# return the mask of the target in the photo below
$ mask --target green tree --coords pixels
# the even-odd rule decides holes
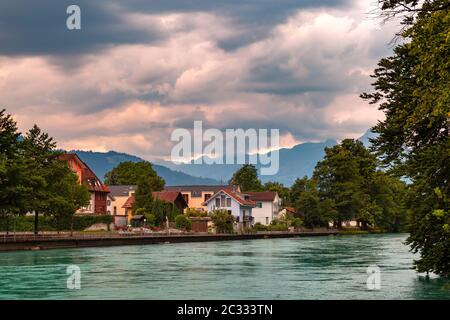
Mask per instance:
[[[263,186],[261,182],[258,177],[257,170],[255,166],[250,164],[245,164],[238,170],[234,173],[230,181],[230,184],[235,185],[240,187],[242,192],[257,191],[263,191]]]
[[[49,204],[48,200],[53,196],[51,186],[57,181],[50,181],[53,166],[59,162],[58,157],[59,153],[55,151],[56,143],[48,134],[44,132],[35,124],[25,135],[20,145],[20,153],[23,158],[29,165],[27,172],[32,182],[28,185],[30,189],[26,194],[27,198],[27,206],[26,211],[35,213],[35,225],[34,232],[38,234],[38,223],[39,215],[49,210]]]
[[[143,178],[138,182],[134,197],[135,199],[132,208],[134,213],[138,209],[145,209],[149,211],[151,211],[153,204],[153,195],[152,197],[153,187],[152,182],[148,179]]]
[[[396,174],[407,177],[412,183],[405,201],[411,213],[411,226],[408,241],[413,251],[420,253],[420,259],[415,262],[418,272],[435,272],[442,275],[450,275],[450,235],[446,228],[449,211],[449,204],[445,197],[440,198],[437,194],[450,195],[449,185],[450,169],[450,139],[449,135],[450,97],[450,39],[450,6],[448,1],[426,1],[408,21],[408,27],[402,32],[403,42],[395,48],[392,56],[381,59],[374,73],[374,92],[361,94],[368,102],[379,104],[379,109],[385,113],[385,120],[378,123],[372,130],[379,135],[373,142],[373,149],[386,167]],[[389,9],[396,10],[395,4],[405,5],[405,1],[396,1]]]
[[[47,170],[45,177],[46,181],[48,181],[46,193],[48,197],[45,202],[46,207],[43,209],[46,215],[50,215],[54,217],[58,225],[68,225],[64,222],[70,220],[71,229],[73,229],[73,216],[77,210],[89,204],[91,196],[87,186],[79,183],[77,175],[72,172],[64,162],[60,161],[53,163]]]
[[[105,184],[110,185],[137,185],[143,179],[148,180],[151,185],[151,189],[154,191],[160,191],[164,189],[165,182],[162,178],[158,176],[151,163],[145,161],[139,162],[135,162],[127,161],[121,163],[109,172],[105,174]]]
[[[354,219],[360,219],[365,224],[370,223],[373,219],[368,217],[367,213],[375,211],[368,210],[370,199],[368,192],[369,185],[372,178],[376,171],[376,159],[363,145],[360,141],[356,141],[352,139],[345,139],[340,144],[333,147],[325,149],[325,156],[323,160],[318,163],[315,169],[313,177],[317,182],[320,198],[333,200],[338,214],[336,215],[335,225],[340,227],[343,221]]]
[[[264,191],[268,191],[277,192],[279,196],[282,200],[282,204],[286,206],[291,204],[290,203],[290,190],[287,186],[286,188],[282,183],[276,182],[266,182],[263,187]]]
[[[27,182],[28,178],[26,173],[29,166],[23,161],[17,161],[25,159],[19,157],[18,151],[20,132],[18,131],[17,124],[10,115],[6,114],[6,112],[3,108],[0,112],[0,216],[8,222],[11,215],[16,214],[24,210],[25,206],[25,197],[27,190]]]
[[[79,185],[77,178],[63,162],[59,161],[58,157],[60,153],[56,151],[56,144],[48,134],[41,131],[35,124],[22,138],[14,121],[3,109],[0,113],[0,142],[1,146],[0,159],[0,214],[6,218],[15,214],[23,214],[34,211],[35,217],[34,229],[37,234],[39,214],[48,214],[60,220],[64,217],[69,217],[74,214],[76,210],[88,203],[90,196],[86,187]]]
[[[317,227],[324,226],[328,225],[328,216],[324,216],[322,211],[320,209],[320,199],[318,189],[317,191],[316,181],[305,177],[301,179],[298,179],[294,185],[298,196],[297,200],[294,202],[295,206],[297,212],[301,212],[304,217],[304,222],[305,226],[310,227]],[[303,186],[302,190],[299,186]]]
[[[296,201],[297,203],[299,199],[301,194],[306,190],[306,184],[307,184],[309,180],[307,176],[302,177],[304,178],[297,178],[294,182],[290,189],[290,194],[291,202],[295,207]]]

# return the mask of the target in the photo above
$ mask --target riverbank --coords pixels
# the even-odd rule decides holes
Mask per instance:
[[[287,238],[338,235],[338,230],[330,229],[328,230],[294,232],[261,232],[245,234],[174,234],[176,235],[166,234],[149,235],[143,234],[125,234],[114,233],[92,234],[77,234],[72,236],[68,234],[54,235],[19,235],[0,238],[0,252],[27,250],[38,250],[76,248],[117,246],[158,244],[171,243],[194,242],[225,241],[280,238]]]

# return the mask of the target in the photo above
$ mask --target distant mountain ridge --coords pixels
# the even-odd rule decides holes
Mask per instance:
[[[74,150],[73,152],[77,154],[95,173],[99,179],[103,180],[106,173],[122,162],[128,161],[135,162],[146,161],[136,156],[113,151],[105,152],[98,152]],[[153,164],[153,167],[157,174],[165,180],[167,186],[176,185],[195,185],[199,184],[214,185],[221,183],[219,181],[209,178],[195,177],[185,173],[173,170],[161,165]]]
[[[289,186],[294,182],[296,178],[306,176],[311,176],[317,162],[323,158],[325,147],[332,147],[338,143],[334,140],[329,139],[324,142],[314,143],[305,143],[299,144],[291,148],[284,148],[279,150],[279,170],[277,174],[272,176],[262,176],[260,177],[263,182],[276,181]],[[204,175],[223,182],[229,181],[235,171],[239,169],[242,165],[238,164],[175,164],[168,162],[159,163],[172,169],[176,169],[194,176]],[[259,168],[258,164],[256,167]]]
[[[283,148],[279,150],[279,170],[277,174],[272,176],[262,176],[260,177],[263,182],[274,181],[282,183],[289,187],[298,178],[305,176],[311,176],[317,163],[322,160],[325,154],[325,148],[332,147],[337,144],[337,141],[329,139],[323,142],[318,142],[314,143],[310,142],[299,144],[291,148]],[[239,164],[177,164],[167,161],[156,161],[152,163],[155,170],[166,182],[166,185],[209,185],[226,184],[230,179],[235,171],[242,166]],[[120,163],[126,161],[138,162],[144,160],[136,156],[112,151],[106,152],[74,151],[91,167],[100,179],[104,178],[105,173],[109,171]],[[369,139],[378,136],[369,130],[365,134],[358,139],[367,147],[370,145]]]

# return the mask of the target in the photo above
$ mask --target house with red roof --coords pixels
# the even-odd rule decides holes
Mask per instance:
[[[266,191],[264,192],[246,192],[250,199],[256,203],[255,209],[253,207],[252,213],[255,223],[260,223],[264,225],[269,225],[273,220],[278,218],[278,214],[282,207],[281,199],[277,192]]]
[[[229,214],[234,216],[236,222],[246,227],[253,225],[254,221],[252,214],[252,209],[257,205],[254,201],[250,199],[249,195],[244,194],[240,192],[234,188],[222,188],[206,200],[203,205],[207,207],[207,211],[211,212],[217,209],[226,210]]]
[[[180,214],[183,213],[184,209],[188,207],[184,197],[179,191],[157,191],[152,193],[153,198],[166,202],[171,203],[177,207],[180,212]],[[121,208],[125,209],[126,214],[128,217],[128,221],[130,222],[133,215],[132,213],[132,209],[135,199],[134,192],[126,201]]]
[[[111,200],[108,196],[110,192],[108,187],[102,183],[91,169],[79,158],[77,154],[65,153],[60,156],[59,159],[66,162],[70,169],[77,174],[79,183],[87,186],[91,195],[91,199],[89,205],[77,211],[77,214],[89,214],[104,215],[108,214],[108,205]]]

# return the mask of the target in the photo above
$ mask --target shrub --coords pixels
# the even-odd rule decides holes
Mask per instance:
[[[156,219],[155,215],[150,213],[146,213],[145,215],[146,223],[148,226],[154,226],[155,224]]]
[[[262,225],[262,224],[258,222],[259,223],[256,223],[253,227],[254,230],[257,231],[268,231],[268,226]]]
[[[207,216],[207,212],[200,210],[198,210],[194,208],[187,208],[185,215],[189,217],[205,217]]]
[[[303,220],[299,218],[294,218],[289,222],[291,222],[291,226],[297,229],[298,228],[299,228],[303,226]]]
[[[184,215],[177,215],[175,219],[176,228],[179,229],[184,229],[188,231],[190,231],[192,228],[192,222]]]
[[[274,219],[268,227],[268,230],[271,231],[287,231],[289,226],[289,224],[287,221],[283,220],[278,220]]]
[[[0,231],[6,231],[8,228],[10,232],[14,231],[21,232],[29,232],[34,231],[34,216],[18,216],[7,219],[0,219]],[[71,230],[72,221],[72,217],[70,216],[58,219],[52,216],[39,216],[39,231],[67,231]],[[94,224],[103,223],[108,225],[114,222],[113,216],[108,215],[96,216],[93,215],[89,216],[73,216],[73,231],[81,231],[89,227]],[[9,224],[9,227],[6,225]]]
[[[215,210],[209,214],[215,226],[217,234],[218,233],[230,233],[233,231],[233,227],[234,217],[225,210]]]

